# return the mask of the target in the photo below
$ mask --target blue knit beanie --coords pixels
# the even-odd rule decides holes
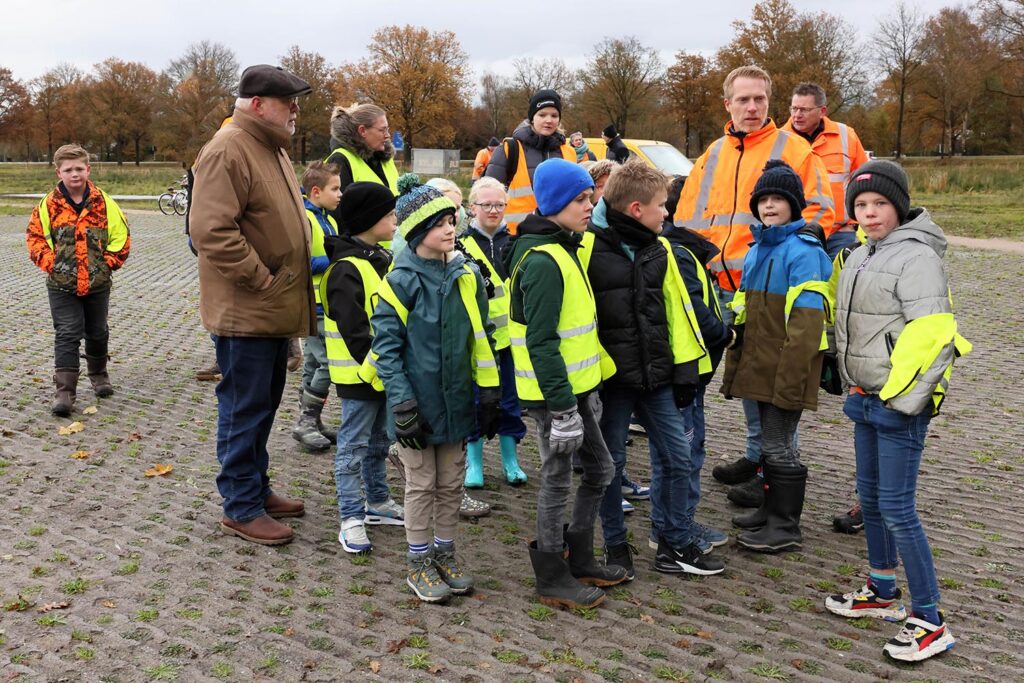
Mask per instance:
[[[549,216],[557,214],[582,192],[595,187],[594,181],[583,167],[575,163],[559,158],[553,158],[545,161],[538,165],[535,171],[533,181],[533,189],[540,215]]]

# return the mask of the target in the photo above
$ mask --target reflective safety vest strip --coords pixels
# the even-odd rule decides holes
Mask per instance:
[[[333,150],[331,154],[338,153],[342,154],[349,163],[353,182],[372,182],[386,185],[393,193],[397,197],[399,193],[397,185],[398,177],[398,171],[393,159],[389,159],[382,162],[382,168],[388,183],[382,183],[380,177],[362,158],[344,147],[340,147]]]
[[[518,162],[517,169],[508,186],[508,201],[505,219],[507,227],[511,234],[516,235],[518,224],[537,209],[536,199],[533,191],[526,158],[526,152],[521,142],[514,140],[519,147]],[[569,144],[563,144],[560,150],[563,158],[576,164],[576,152]],[[506,160],[508,159],[508,141],[503,143]]]
[[[585,271],[581,269],[564,248],[557,244],[544,244],[528,250],[514,268],[509,279],[511,291],[523,260],[532,252],[542,253],[553,259],[558,267],[562,278],[563,288],[557,331],[559,338],[559,350],[572,392],[577,395],[590,391],[615,373],[614,363],[601,346],[598,338],[595,301]],[[527,325],[510,318],[509,323],[510,340],[514,364],[517,394],[521,400],[545,401],[526,345]]]
[[[698,360],[698,370],[701,375],[711,371],[710,357],[703,339],[689,293],[682,277],[668,240],[660,236],[658,240],[667,253],[667,272],[663,284],[663,295],[665,302],[674,364],[680,364]]]
[[[324,335],[330,378],[333,383],[350,385],[366,383],[371,383],[377,391],[383,391],[383,385],[379,382],[365,382],[360,377],[358,372],[363,362],[353,358],[335,320],[331,318],[326,288],[330,273],[342,261],[348,262],[356,267],[362,282],[364,298],[364,311],[369,321],[374,307],[376,294],[382,280],[370,262],[355,256],[349,256],[332,263],[325,272],[318,286],[319,299],[323,301],[324,315]]]
[[[472,329],[473,380],[479,387],[498,387],[500,383],[498,366],[482,322],[476,297],[477,291],[477,275],[464,265],[464,271],[457,279],[457,286]],[[379,298],[393,307],[403,325],[408,325],[409,311],[394,291],[385,277],[380,283],[378,291]],[[358,372],[359,377],[364,381],[382,389],[383,385],[378,376],[376,366],[378,355],[371,349]]]
[[[306,208],[307,217],[310,224],[310,233],[311,237],[310,246],[310,253],[311,257],[326,256],[324,235],[324,231],[315,212]],[[316,273],[312,275],[312,280],[316,303],[321,305],[320,283],[325,273]],[[330,215],[326,215],[327,221],[334,230],[333,234],[337,235],[337,226],[334,220]]]
[[[492,283],[494,287],[494,295],[488,302],[488,314],[490,321],[495,327],[494,338],[496,351],[506,348],[510,345],[508,329],[509,300],[507,292],[507,281],[500,279],[496,269],[474,238],[470,236],[466,236],[461,240],[472,257],[483,262],[490,271]]]
[[[812,292],[820,294],[823,298],[825,318],[819,350],[828,350],[828,344],[825,327],[834,325],[834,303],[830,298],[828,281],[806,281],[788,289],[784,310],[784,319],[787,330],[790,316],[796,300],[803,292]]]
[[[746,323],[745,290],[739,290],[734,293],[733,300],[726,305],[734,313],[734,325],[741,325]]]
[[[105,202],[108,241],[105,251],[117,252],[123,249],[128,237],[128,228],[127,221],[119,205],[105,191],[99,190]],[[51,234],[51,219],[46,205],[50,194],[46,194],[40,202],[38,210],[43,236],[49,247],[53,251],[53,244]]]

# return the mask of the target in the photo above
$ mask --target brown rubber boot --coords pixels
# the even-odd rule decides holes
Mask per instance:
[[[93,387],[95,395],[100,398],[110,397],[115,393],[109,377],[107,369],[108,356],[92,356],[86,355],[86,359],[88,375]]]
[[[267,514],[244,523],[236,522],[226,517],[223,518],[220,524],[221,529],[225,534],[234,535],[252,542],[269,546],[286,544],[293,540],[294,534],[291,528],[287,525],[277,521]]]
[[[55,401],[51,409],[54,416],[66,417],[70,416],[74,406],[77,384],[79,376],[79,370],[74,368],[59,368],[55,370],[54,379],[56,389],[55,394]]]

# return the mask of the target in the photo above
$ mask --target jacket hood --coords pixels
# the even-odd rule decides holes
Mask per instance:
[[[242,109],[237,109],[233,115],[232,123],[248,133],[269,147],[288,148],[292,137],[288,131],[278,126],[271,125]]]
[[[556,149],[560,148],[566,142],[566,138],[564,134],[560,132],[556,132],[550,136],[544,136],[540,135],[533,130],[528,121],[524,120],[517,127],[513,133],[513,138],[521,142],[525,145],[544,151]]]
[[[502,258],[507,271],[511,274],[513,267],[529,249],[545,244],[555,243],[562,244],[567,250],[574,251],[579,248],[582,238],[581,234],[568,232],[546,218],[531,213],[518,225],[517,234],[513,236],[503,253]]]
[[[688,229],[679,226],[671,225],[661,234],[671,243],[678,244],[690,250],[698,260],[705,264],[720,252],[719,248],[702,236]]]
[[[880,248],[903,241],[916,240],[932,248],[940,258],[944,258],[948,243],[941,228],[933,222],[926,208],[918,207],[910,210],[906,221],[877,243],[873,240],[868,241],[868,245],[876,245]]]
[[[786,224],[774,226],[768,226],[761,224],[755,224],[751,226],[751,232],[757,244],[765,246],[773,246],[783,243],[786,238],[795,233],[806,225],[805,219],[801,218],[797,220]]]
[[[385,249],[378,246],[371,246],[350,235],[340,235],[338,236],[325,236],[324,242],[325,252],[332,262],[350,256],[355,256],[366,259],[376,266],[382,263],[386,267],[391,263],[391,254]]]

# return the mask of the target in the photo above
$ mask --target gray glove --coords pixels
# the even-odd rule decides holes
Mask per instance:
[[[568,455],[579,449],[584,439],[584,430],[583,421],[576,408],[561,412],[553,412],[549,437],[549,445],[552,452],[557,454]]]

